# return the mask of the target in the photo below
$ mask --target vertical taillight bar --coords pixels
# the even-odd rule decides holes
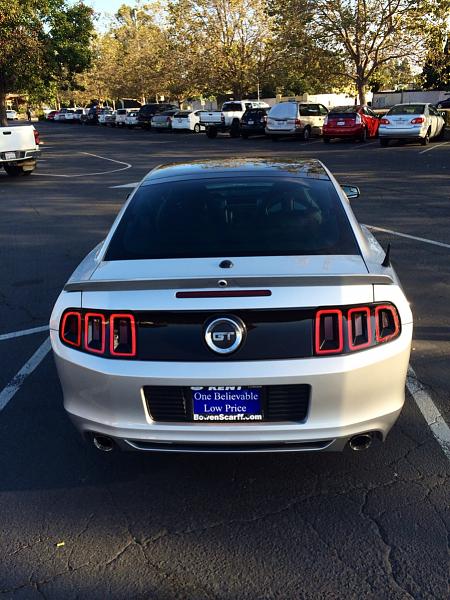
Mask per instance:
[[[350,350],[357,350],[362,349],[371,345],[372,341],[371,313],[369,307],[350,308],[347,314],[347,320],[348,342]]]
[[[90,312],[86,312],[84,319],[84,346],[87,351],[99,354],[104,354],[106,346],[106,322],[105,317],[102,313]]]
[[[398,313],[394,306],[390,305],[379,305],[375,307],[376,340],[377,343],[386,342],[398,336],[400,329],[400,323]]]
[[[337,354],[342,352],[344,346],[343,333],[343,317],[341,309],[326,309],[317,311],[315,323],[315,353],[318,355]]]
[[[132,357],[136,355],[136,326],[134,316],[128,313],[116,313],[110,315],[110,352],[112,356],[127,357]]]
[[[76,347],[80,347],[81,343],[81,316],[80,312],[76,311],[69,311],[64,314],[61,322],[60,329],[60,337],[63,342],[69,345]]]

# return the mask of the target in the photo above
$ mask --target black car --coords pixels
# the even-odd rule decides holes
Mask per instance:
[[[438,109],[442,108],[443,109],[450,109],[450,97],[447,98],[440,101],[435,105]]]
[[[262,108],[250,108],[246,110],[241,119],[240,126],[240,136],[245,139],[252,135],[265,135],[265,128],[267,119],[268,109]]]
[[[141,107],[138,113],[138,124],[143,128],[151,129],[151,121],[154,115],[163,112],[170,110],[175,110],[179,108],[174,105],[167,103],[152,103],[150,104],[146,104]]]

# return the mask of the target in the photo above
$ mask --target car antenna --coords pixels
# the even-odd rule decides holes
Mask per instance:
[[[392,244],[388,243],[386,253],[383,262],[380,264],[384,267],[389,267],[391,266],[390,257],[390,253],[391,245]]]

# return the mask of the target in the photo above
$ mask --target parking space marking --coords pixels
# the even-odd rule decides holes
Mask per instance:
[[[31,374],[47,355],[51,348],[50,339],[48,336],[31,357],[23,366],[8,384],[0,393],[0,412],[4,409],[20,388],[27,377]]]
[[[450,460],[450,429],[440,412],[427,392],[422,384],[418,381],[416,373],[410,365],[408,370],[408,374],[406,383],[408,390],[412,396],[436,439],[448,459]]]
[[[417,241],[450,249],[450,244],[448,244],[441,242],[402,233],[387,229],[369,225],[365,225],[370,229],[376,231],[393,235],[399,237],[410,239]]]
[[[423,154],[431,151],[435,149],[449,144],[449,142],[445,142],[438,144],[434,145],[431,147],[420,152],[419,153],[419,154]]]
[[[46,331],[50,328],[48,325],[43,326],[22,330],[8,333],[0,335],[0,341],[16,338],[24,336],[38,333]]]
[[[134,188],[138,186],[139,184],[139,182],[134,182],[136,183],[130,183],[121,185],[111,186],[110,185],[110,189],[114,189],[129,188]]]
[[[34,174],[46,177],[67,178],[71,179],[72,178],[86,177],[93,176],[110,174],[126,170],[132,168],[131,164],[126,162],[113,159],[86,152],[81,152],[81,154],[98,158],[104,160],[112,162],[118,164],[124,165],[123,167],[107,171],[90,173],[75,174],[71,175],[63,174],[38,173]]]

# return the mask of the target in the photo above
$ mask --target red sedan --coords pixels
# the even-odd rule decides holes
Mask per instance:
[[[342,106],[333,108],[325,119],[323,127],[323,141],[328,144],[331,138],[336,138],[354,139],[363,142],[368,138],[377,136],[380,121],[378,117],[369,107],[361,105],[355,105],[353,106]]]

